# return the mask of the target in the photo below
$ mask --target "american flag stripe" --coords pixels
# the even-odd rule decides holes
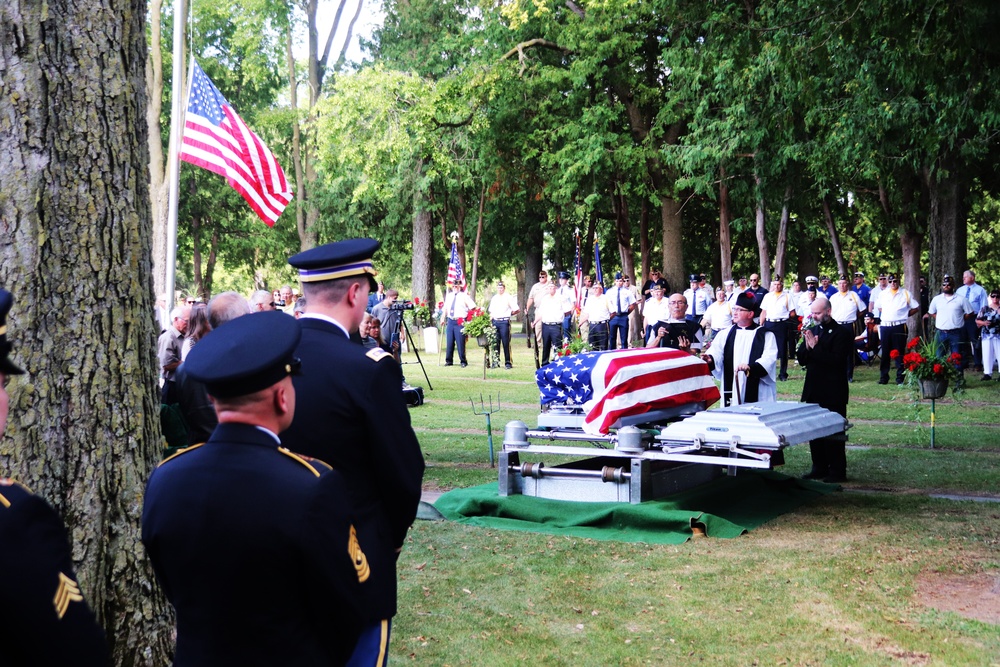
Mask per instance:
[[[671,349],[623,351],[604,355],[597,360],[591,375],[593,398],[584,405],[586,414],[582,430],[594,434],[606,434],[612,425],[622,416],[640,414],[653,410],[702,401],[709,405],[719,400],[720,394],[704,362],[689,354]]]
[[[191,88],[185,122],[180,159],[223,176],[229,185],[239,192],[259,217],[269,226],[273,225],[293,197],[282,169],[273,154],[260,139],[241,119],[198,65],[194,62]]]

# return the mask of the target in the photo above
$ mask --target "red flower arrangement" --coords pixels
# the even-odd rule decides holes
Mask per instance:
[[[906,376],[911,379],[920,380],[946,381],[952,379],[959,379],[961,375],[959,370],[962,359],[961,355],[957,353],[945,355],[938,351],[937,341],[926,341],[919,338],[914,338],[908,342],[902,360]],[[899,359],[899,350],[893,350],[889,357],[893,359]]]

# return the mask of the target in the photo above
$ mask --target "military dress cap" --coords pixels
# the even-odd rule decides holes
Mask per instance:
[[[267,311],[234,319],[209,333],[191,350],[184,364],[187,373],[193,378],[204,383],[210,395],[219,398],[231,398],[250,394],[269,387],[290,375],[297,374],[301,363],[293,354],[300,339],[299,321],[279,311]]]
[[[806,277],[806,283],[818,283],[818,279],[814,275],[810,275]]]
[[[855,277],[860,277],[864,278],[865,276],[865,274],[864,273],[860,271],[856,271],[853,275]]]
[[[873,320],[876,318],[872,312],[868,311],[867,311],[864,316],[865,321],[870,319]]]
[[[10,292],[0,289],[0,372],[6,375],[24,374],[24,371],[13,363],[8,356],[12,350],[12,345],[7,339],[7,327],[6,318],[13,305],[13,297]]]
[[[305,283],[331,280],[356,276],[367,276],[372,291],[377,290],[377,282],[374,277],[378,274],[373,265],[373,256],[380,246],[380,241],[366,238],[358,238],[330,243],[298,253],[288,259],[288,263],[299,271],[299,280]]]
[[[701,279],[699,274],[690,274],[689,277],[689,282],[700,282]]]
[[[756,295],[751,291],[747,290],[747,291],[739,293],[736,300],[736,305],[741,308],[751,311],[756,311]]]
[[[558,275],[559,279],[569,279],[570,277],[569,273],[565,271],[560,271]]]
[[[726,280],[722,283],[726,286],[732,286],[736,283],[734,281],[730,279],[731,280]]]

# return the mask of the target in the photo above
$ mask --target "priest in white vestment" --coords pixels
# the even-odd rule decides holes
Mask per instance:
[[[754,294],[748,292],[739,293],[732,307],[733,326],[723,330],[713,340],[709,349],[702,355],[702,359],[708,363],[713,375],[723,383],[724,405],[772,401],[777,401],[775,366],[778,356],[778,350],[774,334],[761,328],[753,322],[755,307]]]

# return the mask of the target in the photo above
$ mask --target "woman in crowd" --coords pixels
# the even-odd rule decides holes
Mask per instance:
[[[181,360],[184,361],[190,351],[199,340],[212,330],[208,318],[206,305],[202,303],[192,306],[187,330],[182,344],[181,353]]]
[[[994,363],[1000,363],[1000,290],[995,289],[990,292],[987,304],[981,309],[976,318],[976,324],[981,328],[981,336],[982,354],[984,374],[982,380],[987,381],[992,379],[991,375],[993,370]]]

